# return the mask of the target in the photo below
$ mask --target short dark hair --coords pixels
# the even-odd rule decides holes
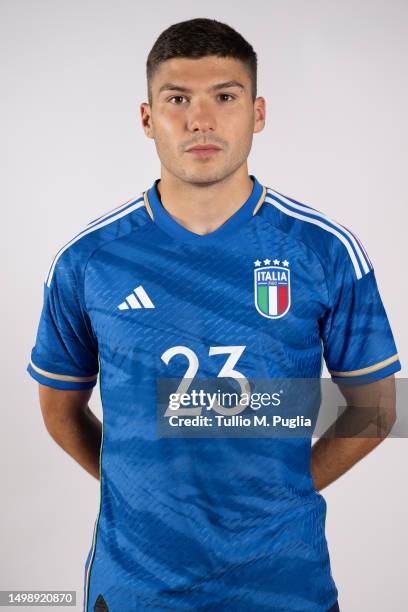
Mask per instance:
[[[155,42],[147,58],[146,70],[149,101],[150,105],[152,101],[151,90],[151,81],[159,65],[164,61],[175,58],[191,58],[196,59],[211,55],[234,58],[241,61],[247,69],[251,78],[253,101],[257,94],[257,56],[252,46],[238,32],[228,25],[212,19],[204,18],[196,18],[174,24],[169,27],[161,33]]]

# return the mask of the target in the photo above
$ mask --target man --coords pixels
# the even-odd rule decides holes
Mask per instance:
[[[248,170],[247,160],[254,135],[265,125],[265,100],[256,94],[256,53],[243,37],[227,25],[203,18],[174,24],[160,35],[147,58],[148,102],[141,105],[141,121],[146,135],[154,140],[161,163],[161,178],[134,200],[92,222],[57,253],[46,278],[43,310],[28,372],[40,383],[40,402],[46,426],[56,441],[101,483],[101,503],[85,568],[84,610],[136,611],[149,610],[335,611],[339,609],[324,532],[326,503],[318,491],[334,481],[380,442],[382,438],[322,438],[311,448],[311,436],[294,438],[248,437],[158,437],[157,381],[176,378],[185,390],[194,378],[271,379],[319,379],[323,357],[335,383],[339,384],[350,406],[363,406],[369,389],[370,405],[380,409],[388,432],[394,421],[393,374],[401,368],[392,334],[379,294],[372,265],[364,248],[353,233],[320,212],[264,186]],[[87,406],[98,375],[103,406],[103,427]]]

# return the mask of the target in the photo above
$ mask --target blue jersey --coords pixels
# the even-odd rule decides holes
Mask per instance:
[[[44,304],[28,371],[38,382],[59,389],[88,389],[99,380],[103,409],[103,435],[100,459],[101,495],[93,539],[85,564],[84,611],[105,608],[112,612],[154,610],[327,611],[337,599],[325,535],[326,502],[315,489],[310,473],[311,437],[278,439],[237,437],[171,438],[157,436],[156,381],[160,378],[215,377],[237,372],[248,378],[320,378],[323,358],[335,383],[364,383],[381,379],[401,369],[396,347],[378,290],[371,261],[360,241],[351,231],[320,212],[262,185],[252,175],[253,189],[247,201],[222,226],[207,235],[198,235],[178,223],[162,206],[156,182],[139,197],[92,222],[57,253],[48,273],[44,288]]]

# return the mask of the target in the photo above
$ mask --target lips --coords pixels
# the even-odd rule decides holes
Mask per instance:
[[[208,144],[210,145],[197,145],[187,149],[187,152],[212,151],[217,151],[221,149],[217,146]]]
[[[193,158],[200,159],[207,159],[213,156],[218,152],[222,150],[215,145],[197,145],[187,150],[187,151]]]

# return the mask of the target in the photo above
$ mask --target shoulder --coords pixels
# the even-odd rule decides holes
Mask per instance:
[[[323,212],[278,191],[271,187],[267,187],[264,214],[268,221],[293,238],[302,242],[308,247],[313,250],[327,272],[330,267],[333,271],[337,266],[348,268],[352,277],[358,280],[373,269],[372,263],[362,243],[354,232]]]
[[[121,238],[146,222],[150,219],[144,205],[144,194],[142,192],[123,204],[103,214],[89,223],[58,250],[53,258],[46,275],[45,283],[49,288],[57,271],[68,272],[76,276],[82,272],[92,254],[106,243]]]

